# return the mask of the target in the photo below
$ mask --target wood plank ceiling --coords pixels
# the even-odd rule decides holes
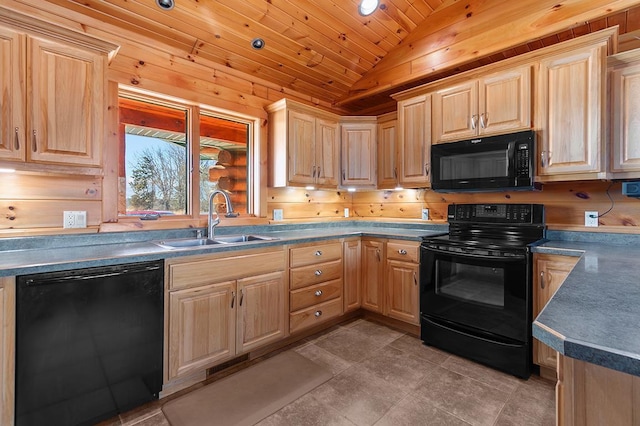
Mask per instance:
[[[108,24],[152,38],[191,59],[201,58],[306,95],[351,114],[376,114],[395,109],[390,94],[407,88],[613,25],[620,25],[620,33],[640,31],[640,1],[561,0],[383,0],[378,10],[369,17],[360,16],[357,11],[359,0],[175,0],[175,8],[166,12],[157,6],[155,0],[45,0],[50,3],[96,18]],[[252,49],[251,42],[254,38],[263,38],[266,46],[261,50]]]

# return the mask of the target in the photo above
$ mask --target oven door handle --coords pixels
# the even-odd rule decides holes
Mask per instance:
[[[497,260],[509,262],[516,262],[521,261],[526,259],[526,255],[503,256],[481,255],[472,253],[458,252],[451,252],[446,250],[442,250],[423,246],[422,249],[438,254],[442,254],[454,256],[458,256],[467,258],[489,260]]]

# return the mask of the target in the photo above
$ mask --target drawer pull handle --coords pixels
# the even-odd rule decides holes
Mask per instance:
[[[321,276],[323,272],[321,271],[323,270],[317,270],[314,272],[315,276]]]
[[[316,317],[320,317],[322,315],[322,311],[320,310],[319,310],[315,312],[314,315]]]
[[[406,255],[407,253],[408,252],[404,249],[399,249],[398,252],[400,255]]]
[[[232,292],[231,308],[233,309],[234,307],[236,297],[236,293],[234,292]]]
[[[15,149],[18,150],[20,149],[19,134],[19,128],[17,127],[15,127]]]
[[[322,254],[323,254],[321,250],[317,250],[315,253],[315,256],[322,256]]]
[[[545,275],[544,271],[541,271],[540,274],[540,280],[541,288],[544,289],[545,289],[546,285],[545,284],[545,279],[544,275]]]
[[[33,152],[37,152],[38,148],[37,143],[37,134],[36,130],[33,130],[32,135],[32,150]]]
[[[323,292],[322,290],[316,290],[314,294],[319,297],[320,296],[324,293]]]
[[[242,288],[240,291],[240,297],[239,306],[242,306],[244,296],[244,292]]]

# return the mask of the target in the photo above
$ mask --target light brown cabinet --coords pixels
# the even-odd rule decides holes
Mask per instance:
[[[361,282],[361,269],[362,265],[361,258],[361,240],[359,238],[351,240],[346,240],[343,244],[343,256],[344,268],[343,281],[344,285],[343,289],[344,307],[344,313],[349,312],[360,308],[362,299]]]
[[[384,241],[380,241],[369,239],[362,239],[362,248],[362,308],[376,312],[383,313],[384,289]]]
[[[406,188],[428,187],[430,183],[430,171],[431,133],[431,95],[420,95],[409,99],[399,100],[398,105],[398,145],[399,149],[398,160],[399,184]]]
[[[440,89],[433,94],[433,143],[469,139],[475,137],[527,129],[531,128],[531,104],[532,100],[531,83],[531,66],[527,65],[510,70],[503,71],[453,86]]]
[[[609,114],[610,126],[610,138],[611,160],[610,169],[612,178],[623,178],[628,179],[640,177],[640,121],[637,117],[640,117],[640,49],[631,51],[608,57],[611,94],[611,106]]]
[[[605,61],[607,53],[607,40],[600,42],[558,53],[541,59],[539,67],[537,104],[538,150],[537,173],[539,181],[596,179],[605,177],[603,156],[605,148],[603,144],[604,139]]]
[[[116,47],[96,41],[95,50],[85,37],[76,45],[71,42],[63,42],[15,31],[9,28],[0,28],[0,49],[1,85],[4,95],[0,98],[1,124],[0,159],[32,163],[45,163],[84,166],[100,166],[104,134],[106,57],[107,51]]]
[[[14,401],[15,364],[15,277],[0,277],[0,424],[10,426],[14,424]]]
[[[539,254],[534,254],[533,277],[533,318],[537,317],[547,303],[565,280],[579,259],[578,257],[557,255]],[[533,341],[533,362],[538,365],[546,368],[555,372],[557,364],[557,352],[551,348],[535,339]]]
[[[167,332],[168,340],[167,358],[168,362],[167,381],[190,373],[203,370],[243,353],[285,337],[285,282],[284,271],[285,261],[283,248],[267,252],[240,252],[231,256],[217,255],[169,259],[166,264],[168,288]]]
[[[388,241],[386,249],[386,298],[383,312],[387,316],[417,325],[419,325],[419,243],[408,241]]]
[[[394,112],[378,117],[377,141],[377,189],[393,189],[399,186],[398,165],[398,158],[397,113]]]
[[[341,177],[340,182],[341,186],[346,187],[376,188],[377,180],[376,175],[377,163],[376,159],[377,155],[377,149],[376,145],[377,137],[377,125],[375,117],[344,117],[341,126]]]
[[[292,186],[337,187],[339,179],[338,175],[340,154],[339,147],[339,117],[289,100],[284,99],[267,107],[269,114],[269,150],[271,164],[269,182],[273,187]]]
[[[342,242],[337,241],[320,244],[305,244],[289,248],[289,285],[290,289],[289,296],[289,322],[290,332],[294,333],[342,315],[343,311],[343,275]]]

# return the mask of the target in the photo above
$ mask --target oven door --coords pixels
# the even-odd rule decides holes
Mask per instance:
[[[528,342],[530,333],[528,326],[530,314],[530,295],[528,255],[522,250],[512,252],[494,251],[467,250],[458,248],[459,252],[451,252],[424,244],[421,248],[421,286],[420,299],[421,315],[430,320],[464,332],[474,334],[505,343]]]

